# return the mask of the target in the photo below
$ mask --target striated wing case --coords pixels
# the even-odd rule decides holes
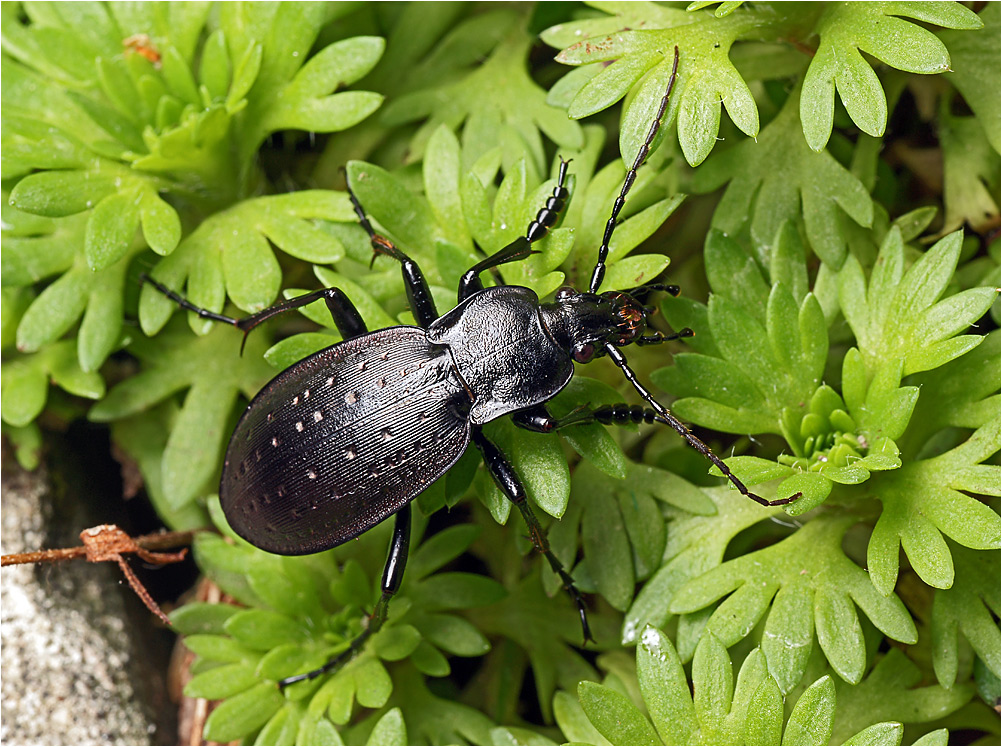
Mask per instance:
[[[261,549],[280,554],[297,555],[323,551],[356,537],[401,508],[442,475],[462,455],[468,443],[470,398],[453,370],[448,351],[429,342],[423,329],[414,327],[393,327],[355,338],[319,352],[284,371],[261,390],[242,417],[228,447],[220,489],[221,505],[233,530]]]

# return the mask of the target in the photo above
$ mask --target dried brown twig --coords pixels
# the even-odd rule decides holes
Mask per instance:
[[[169,620],[136,576],[123,555],[129,553],[134,553],[147,562],[158,565],[179,562],[187,555],[187,547],[172,553],[151,551],[191,544],[194,532],[164,532],[132,538],[123,530],[115,525],[100,525],[83,530],[80,535],[83,545],[76,547],[3,555],[0,559],[0,566],[42,562],[55,562],[83,556],[90,562],[100,562],[113,561],[117,562],[133,590],[150,610],[169,626]]]

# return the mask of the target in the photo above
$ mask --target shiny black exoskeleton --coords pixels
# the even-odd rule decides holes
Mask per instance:
[[[184,307],[206,318],[233,324],[246,332],[272,316],[323,299],[345,341],[302,360],[276,376],[250,403],[229,443],[220,488],[221,505],[232,528],[251,543],[270,552],[293,555],[321,552],[358,536],[393,514],[397,520],[382,583],[382,596],[363,631],[349,649],[318,670],[281,681],[283,685],[330,671],[348,660],[384,622],[388,603],[401,584],[410,538],[410,502],[448,470],[474,442],[501,491],[521,510],[536,548],[543,553],[577,604],[586,640],[590,638],[584,604],[571,579],[550,550],[546,538],[528,504],[522,483],[504,454],[483,434],[482,425],[509,414],[517,426],[543,432],[586,422],[620,423],[659,422],[670,425],[712,461],[742,493],[764,504],[769,503],[748,491],[718,458],[647,391],[634,374],[620,348],[632,344],[653,344],[692,334],[688,329],[667,338],[659,332],[647,333],[646,296],[653,291],[679,292],[675,286],[656,285],[599,293],[611,238],[626,196],[661,124],[679,64],[675,49],[675,66],[659,111],[613,206],[587,293],[562,287],[550,303],[542,303],[531,289],[515,286],[483,287],[480,273],[530,256],[532,243],[542,238],[555,223],[569,196],[565,185],[568,163],[562,160],[554,192],[521,238],[471,268],[460,280],[457,307],[439,317],[420,267],[388,240],[375,232],[350,188],[352,203],[375,251],[400,261],[407,293],[418,327],[400,326],[369,332],[348,298],[335,287],[300,296],[240,320],[197,308],[153,279],[146,280]],[[615,362],[650,407],[619,405],[580,409],[558,420],[544,406],[571,380],[575,365],[606,354]]]

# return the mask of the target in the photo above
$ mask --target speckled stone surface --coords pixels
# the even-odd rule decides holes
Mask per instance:
[[[135,663],[122,598],[115,585],[113,570],[76,560],[56,566],[9,566],[0,571],[0,624],[2,680],[0,687],[0,741],[4,744],[152,744],[157,729],[147,706],[138,702],[135,684],[140,662]],[[0,545],[4,554],[43,548],[48,538],[46,527],[52,507],[49,478],[43,469],[27,474],[5,453],[2,474],[2,533]]]

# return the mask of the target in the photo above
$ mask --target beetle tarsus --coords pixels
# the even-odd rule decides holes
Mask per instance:
[[[582,596],[576,587],[571,577],[566,571],[561,568],[558,573],[563,583],[563,588],[571,597],[577,609],[582,629],[583,641],[583,645],[596,642],[591,632],[587,617],[587,610]]]
[[[185,297],[143,272],[138,276],[141,282],[149,284],[162,294],[182,308],[194,313],[201,318],[228,324],[234,326],[239,326],[239,320],[199,307],[189,301]]]
[[[306,673],[284,678],[278,681],[278,687],[282,689],[298,682],[312,680],[330,672],[338,670],[354,658],[361,650],[368,639],[372,634],[365,630],[361,635],[352,641],[348,648],[333,658],[321,667]]]
[[[348,648],[338,654],[322,666],[312,671],[284,678],[277,682],[279,688],[282,689],[298,682],[312,680],[325,674],[339,670],[359,654],[368,640],[378,628],[367,627],[361,634],[351,641]]]
[[[763,498],[752,492],[748,491],[745,495],[760,504],[767,507],[772,507],[790,504],[802,497],[802,492],[798,492],[791,496],[781,499],[768,500]]]

